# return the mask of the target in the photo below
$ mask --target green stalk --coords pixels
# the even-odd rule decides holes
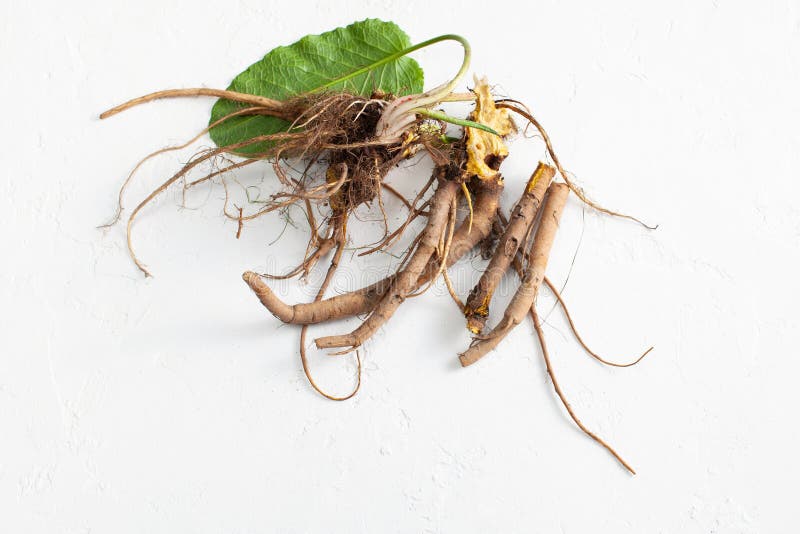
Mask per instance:
[[[451,34],[446,34],[428,40],[392,54],[364,67],[358,69],[348,74],[324,84],[311,92],[315,92],[323,90],[375,69],[383,65],[396,60],[415,51],[446,40],[456,41],[461,44],[464,49],[464,58],[460,69],[452,80],[447,85],[443,87],[442,92],[449,93],[455,86],[468,69],[471,57],[471,48],[467,40],[459,35]]]
[[[447,115],[443,113],[425,108],[415,108],[412,112],[435,119],[444,121],[453,124],[465,127],[469,127],[479,129],[498,136],[500,135],[497,131],[483,124],[477,122],[464,119],[461,119]]]

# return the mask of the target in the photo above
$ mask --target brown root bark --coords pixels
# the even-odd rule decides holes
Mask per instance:
[[[520,246],[525,242],[546,192],[555,173],[555,168],[540,162],[531,177],[520,199],[513,209],[506,229],[498,241],[489,265],[468,297],[464,310],[467,322],[467,327],[473,334],[481,334],[489,314],[489,304],[496,288],[507,271]]]
[[[466,221],[459,225],[454,234],[446,262],[446,268],[451,267],[466,254],[472,250],[491,233],[493,222],[497,212],[503,187],[502,179],[499,175],[494,179],[482,180],[477,178],[473,179],[473,215],[471,225]],[[426,266],[419,280],[419,286],[429,282],[440,270],[439,258],[432,258]]]
[[[433,254],[447,223],[450,207],[460,186],[459,182],[442,176],[431,206],[431,214],[415,251],[405,266],[396,276],[387,292],[378,303],[368,318],[355,330],[349,334],[322,337],[315,340],[318,348],[337,348],[346,347],[357,348],[373,335],[375,331],[388,321],[397,309],[418,285],[418,280]]]
[[[255,294],[263,305],[277,318],[286,324],[315,324],[368,312],[385,292],[393,278],[386,278],[357,292],[351,292],[327,299],[310,303],[287,304],[277,297],[263,280],[259,274],[248,270],[243,275],[243,279]]]
[[[313,303],[286,304],[276,296],[258,274],[248,271],[243,274],[243,278],[266,308],[277,318],[285,323],[296,324],[312,324],[369,313],[388,290],[396,275],[392,275],[363,288]],[[471,230],[466,220],[455,230],[446,260],[446,267],[450,267],[471,250],[490,234],[502,191],[502,182],[496,181],[475,179],[473,190],[473,217]],[[440,270],[439,258],[431,258],[423,270],[417,281],[417,288],[430,281]]]
[[[538,290],[544,276],[550,252],[558,227],[560,218],[569,193],[569,188],[564,184],[554,183],[549,186],[548,195],[543,208],[541,221],[535,235],[528,265],[521,283],[499,324],[487,335],[476,339],[470,348],[459,356],[462,366],[467,366],[476,362],[499,344],[506,335],[518,324],[522,321],[535,301]]]

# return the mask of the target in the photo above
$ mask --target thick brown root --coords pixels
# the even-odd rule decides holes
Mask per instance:
[[[318,302],[289,305],[279,299],[256,273],[245,272],[243,278],[266,308],[282,322],[294,324],[312,324],[369,313],[388,290],[396,275],[392,275],[361,289],[335,296]],[[446,267],[452,266],[467,253],[474,248],[490,234],[502,191],[502,182],[475,179],[473,191],[473,217],[471,230],[466,220],[455,230],[446,260]],[[417,288],[427,283],[441,270],[438,258],[431,258],[417,281]]]
[[[348,334],[318,338],[316,344],[318,348],[337,348],[346,347],[357,348],[373,335],[375,331],[388,321],[400,305],[417,286],[420,275],[435,251],[441,235],[446,226],[451,205],[461,184],[454,180],[450,180],[443,176],[436,191],[431,207],[431,214],[425,229],[415,251],[403,269],[397,274],[388,291],[381,299],[369,317],[355,330]]]
[[[288,305],[277,297],[258,274],[252,271],[248,271],[243,274],[243,279],[259,299],[262,304],[277,318],[287,324],[315,324],[368,312],[388,289],[393,277],[387,278],[356,292],[352,292],[316,302]]]
[[[458,200],[454,197],[451,202],[450,213],[446,226],[446,230],[441,234],[439,244],[432,256],[438,259],[440,266],[439,272],[422,288],[418,287],[413,292],[408,295],[408,298],[416,297],[425,293],[433,284],[440,274],[444,276],[447,287],[452,291],[452,287],[446,274],[447,270],[445,267],[447,263],[447,258],[451,246],[457,218],[457,208]]]
[[[552,246],[558,227],[560,218],[569,193],[568,186],[558,183],[552,183],[549,188],[549,192],[543,208],[541,221],[535,235],[529,262],[522,281],[499,324],[487,335],[475,340],[470,348],[459,356],[462,366],[467,366],[476,362],[499,344],[502,340],[517,324],[521,323],[530,308],[534,304],[539,287],[544,277],[547,263]]]
[[[499,175],[494,179],[485,180],[473,179],[473,216],[470,226],[469,221],[465,221],[455,230],[445,265],[448,269],[490,235],[494,219],[497,213],[503,186],[502,179]],[[439,258],[432,258],[424,270],[418,282],[420,286],[430,281],[440,270]]]
[[[508,269],[520,246],[524,244],[532,226],[539,208],[555,172],[554,168],[540,162],[529,180],[524,192],[512,211],[509,222],[497,245],[489,265],[468,297],[464,310],[467,321],[467,328],[473,333],[478,334],[482,332],[489,314],[489,306],[493,293]]]

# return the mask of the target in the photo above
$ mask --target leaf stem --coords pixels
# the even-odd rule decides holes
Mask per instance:
[[[472,92],[468,92],[466,93],[451,93],[443,97],[439,102],[462,102],[473,101],[476,99],[476,95]]]
[[[479,129],[498,136],[500,135],[498,132],[488,126],[474,121],[453,117],[441,112],[436,111],[425,108],[417,108],[412,110],[412,112],[435,119],[440,120],[457,125],[465,127],[469,127]]]
[[[376,127],[376,134],[379,139],[386,141],[390,141],[398,139],[406,129],[414,123],[416,114],[421,109],[425,109],[440,102],[451,94],[453,89],[469,68],[471,56],[471,48],[468,42],[463,37],[453,34],[447,34],[423,42],[397,53],[401,55],[406,54],[424,47],[446,40],[452,40],[461,44],[464,50],[464,55],[460,69],[452,80],[421,94],[399,97],[392,101],[385,109]]]
[[[464,49],[464,58],[460,69],[452,80],[442,88],[448,93],[452,91],[452,89],[468,69],[471,57],[471,48],[467,40],[461,36],[453,34],[446,34],[430,39],[389,55],[369,65],[360,68],[348,74],[324,84],[311,92],[324,90],[334,86],[396,60],[415,51],[446,40],[451,40],[460,43]]]

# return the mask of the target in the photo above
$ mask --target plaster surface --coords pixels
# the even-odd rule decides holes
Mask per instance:
[[[800,271],[800,6],[796,1],[538,2],[486,5],[380,0],[342,4],[295,1],[92,2],[0,2],[0,93],[2,97],[0,196],[0,531],[9,533],[270,532],[304,533],[465,532],[763,533],[793,530],[799,473],[797,419]],[[584,355],[546,293],[540,303],[558,377],[580,417],[621,452],[639,471],[634,478],[575,428],[554,396],[529,324],[522,325],[493,353],[470,369],[460,369],[456,356],[470,340],[442,285],[406,304],[364,349],[363,391],[348,403],[327,402],[309,388],[297,358],[298,329],[282,325],[262,309],[239,278],[243,269],[288,269],[304,249],[307,230],[296,211],[296,228],[277,215],[248,224],[237,241],[235,224],[221,217],[223,191],[218,185],[194,191],[183,210],[178,192],[171,192],[144,211],[135,228],[138,253],[156,276],[144,280],[125,250],[124,225],[96,230],[113,213],[118,187],[137,159],[150,151],[185,140],[206,125],[210,99],[158,102],[101,122],[98,113],[128,98],[169,87],[225,87],[233,76],[273,47],[368,16],[394,20],[417,42],[448,31],[466,35],[474,50],[471,72],[488,75],[499,93],[526,102],[549,131],[562,161],[593,199],[660,225],[655,232],[569,203],[548,272],[560,285],[584,337],[602,354],[622,362],[652,344],[657,348],[641,365],[627,369],[606,369]],[[538,159],[547,157],[540,141],[519,136],[504,167],[509,208]],[[349,254],[332,291],[346,291],[382,275],[395,260],[383,254],[361,260]],[[352,387],[356,364],[312,350],[310,363],[319,382],[335,394]],[[185,151],[146,164],[126,198],[127,211],[192,153]],[[461,56],[457,45],[445,44],[416,53],[431,87],[456,71]],[[391,183],[410,193],[429,169],[422,163],[399,170]],[[485,264],[474,258],[453,273],[463,296]],[[363,210],[364,221],[350,230],[363,240],[381,233],[376,211]],[[290,300],[309,299],[320,278],[278,288]],[[352,330],[356,319],[313,328],[309,337]],[[240,176],[244,182],[270,184],[267,165]]]

